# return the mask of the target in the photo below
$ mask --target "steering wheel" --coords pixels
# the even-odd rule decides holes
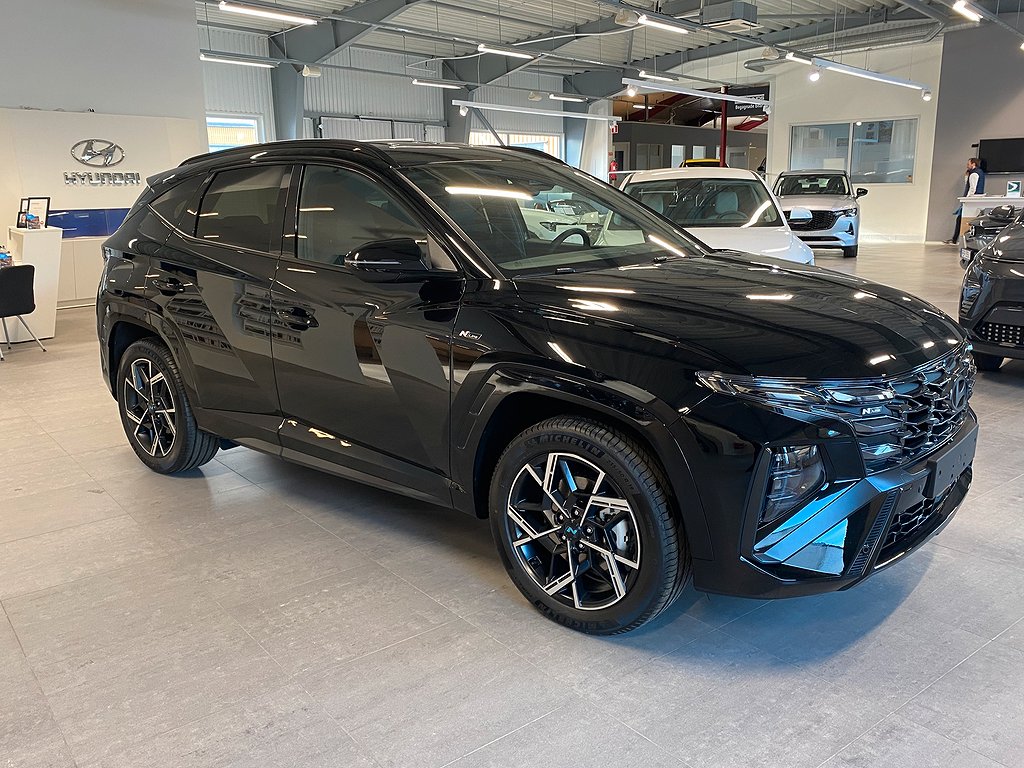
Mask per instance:
[[[747,222],[748,216],[742,212],[737,210],[732,211],[727,211],[717,215],[715,220],[724,221]]]
[[[552,240],[548,252],[552,252],[569,237],[576,235],[580,236],[583,242],[583,247],[588,248],[593,246],[588,232],[581,228],[569,228],[560,233]]]

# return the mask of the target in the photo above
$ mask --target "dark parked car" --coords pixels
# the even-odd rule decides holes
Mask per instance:
[[[1004,205],[982,211],[982,215],[973,220],[961,239],[960,258],[961,266],[965,268],[979,251],[991,243],[1001,231],[1020,218],[1024,212],[1024,208],[1018,208],[1008,205]]]
[[[262,145],[198,157],[154,178],[118,232],[105,245],[106,262],[97,309],[103,369],[135,453],[156,472],[176,473],[208,462],[220,448],[238,444],[490,519],[500,556],[518,588],[546,616],[581,631],[608,634],[630,630],[664,611],[691,578],[699,590],[777,598],[846,588],[916,548],[950,520],[970,485],[977,424],[969,405],[975,369],[962,330],[939,310],[902,292],[843,274],[730,252],[711,252],[665,219],[593,177],[531,151],[463,146],[304,141]],[[556,196],[570,197],[599,213],[600,227],[567,229],[550,241],[531,234],[522,212]]]
[[[984,371],[997,371],[1006,358],[1024,359],[1024,223],[1018,220],[1003,229],[969,261],[962,286],[959,312],[961,325],[966,329],[974,350],[974,356],[978,367]]]

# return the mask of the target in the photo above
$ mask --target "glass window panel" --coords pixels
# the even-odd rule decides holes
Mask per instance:
[[[875,121],[864,121],[853,126],[853,138],[851,176],[852,183],[913,183],[917,134],[917,118],[906,119]]]
[[[282,213],[285,207],[286,189],[285,178],[288,170],[286,166],[265,166],[224,171],[215,176],[203,197],[197,227],[197,237],[219,244],[239,246],[263,252],[276,252],[279,248],[282,231]]]
[[[426,243],[426,231],[393,195],[374,180],[360,173],[343,168],[311,165],[306,168],[300,192],[296,254],[299,259],[341,266],[347,255],[368,243],[406,238]]]
[[[783,222],[781,214],[762,183],[753,179],[689,178],[668,179],[630,184],[623,191],[683,227],[735,227],[780,226]]]
[[[790,161],[789,168],[793,170],[814,169],[847,170],[850,135],[850,123],[845,123],[815,125],[792,126],[791,133]]]
[[[686,145],[671,145],[671,167],[675,168],[678,167],[683,167],[686,159]]]
[[[179,224],[179,220],[185,212],[187,204],[192,200],[207,177],[204,174],[177,184],[150,203],[151,207],[170,224],[191,234],[196,230],[194,226],[196,211],[190,210],[191,216]]]
[[[208,141],[211,152],[258,143],[262,140],[259,120],[256,118],[207,116]]]

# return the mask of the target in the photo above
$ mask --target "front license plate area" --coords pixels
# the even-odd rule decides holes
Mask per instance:
[[[949,487],[972,462],[976,451],[978,428],[975,424],[969,433],[957,443],[928,462],[929,476],[924,489],[924,497],[933,498],[940,492]]]

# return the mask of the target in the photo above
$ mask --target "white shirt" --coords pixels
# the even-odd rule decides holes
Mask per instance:
[[[976,169],[968,173],[968,196],[973,196],[977,194],[976,190],[980,177]]]

